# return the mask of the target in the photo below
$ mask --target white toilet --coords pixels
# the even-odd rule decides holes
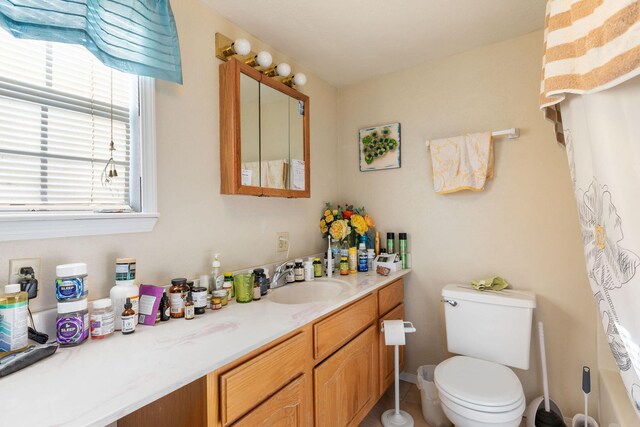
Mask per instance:
[[[442,293],[444,303],[448,350],[459,355],[449,358],[435,368],[434,379],[445,415],[458,427],[516,427],[520,425],[526,405],[522,386],[517,376],[508,366],[524,369],[529,369],[529,360],[533,310],[536,306],[535,296],[532,292],[509,290],[479,292],[466,285],[451,284],[444,287]]]

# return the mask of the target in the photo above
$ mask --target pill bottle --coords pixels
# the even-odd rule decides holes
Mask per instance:
[[[115,314],[112,302],[108,297],[103,299],[96,300],[91,303],[90,326],[91,339],[103,339],[113,335],[115,328]]]

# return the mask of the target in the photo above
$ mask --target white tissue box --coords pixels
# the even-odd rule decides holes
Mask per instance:
[[[374,270],[379,266],[388,268],[392,272],[396,272],[402,270],[402,263],[399,259],[399,254],[380,254],[375,258],[374,263]]]

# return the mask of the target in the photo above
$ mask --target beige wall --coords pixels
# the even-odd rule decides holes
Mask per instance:
[[[436,63],[418,66],[345,88],[339,94],[341,182],[348,187],[355,203],[366,207],[374,216],[381,231],[408,232],[414,269],[406,285],[406,318],[414,322],[419,331],[408,339],[407,371],[414,373],[419,365],[439,362],[447,355],[439,292],[445,284],[499,275],[508,279],[515,288],[535,291],[538,301],[535,318],[546,323],[551,395],[569,416],[581,409],[580,376],[582,364],[596,366],[596,314],[585,272],[574,197],[572,192],[564,151],[554,143],[551,124],[544,121],[537,105],[542,47],[542,32],[528,35],[454,56]],[[514,126],[521,128],[522,136],[516,140],[501,139],[496,142],[496,174],[482,193],[463,192],[444,196],[434,194],[425,140],[476,131],[507,129]],[[402,168],[393,170],[359,173],[357,135],[360,128],[395,121],[401,122],[402,144]],[[538,347],[535,343],[532,352],[532,369],[517,372],[523,381],[528,399],[541,394]]]
[[[184,77],[183,86],[161,82],[157,82],[157,136],[158,196],[161,218],[152,233],[9,242],[0,243],[0,278],[8,277],[8,258],[41,257],[43,271],[40,295],[33,303],[35,310],[55,307],[55,299],[52,285],[57,264],[72,262],[85,262],[89,265],[90,299],[106,297],[113,283],[115,257],[132,256],[138,258],[138,277],[144,283],[167,284],[171,277],[192,276],[208,273],[212,252],[220,252],[224,269],[236,269],[280,260],[281,255],[275,253],[277,231],[290,231],[291,256],[313,253],[322,248],[322,240],[317,230],[317,221],[322,204],[337,192],[338,181],[335,173],[325,173],[334,167],[337,148],[337,90],[308,71],[253,38],[217,15],[197,0],[180,0],[172,4],[179,31]],[[220,195],[219,157],[218,60],[214,55],[214,35],[217,30],[234,39],[243,36],[249,38],[255,50],[266,49],[274,53],[274,59],[289,60],[293,69],[308,74],[309,82],[303,91],[311,97],[312,124],[311,140],[325,142],[312,144],[312,198],[296,200]]]

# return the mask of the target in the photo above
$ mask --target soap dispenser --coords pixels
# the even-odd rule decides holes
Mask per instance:
[[[214,253],[214,259],[212,263],[210,288],[209,291],[211,292],[214,290],[219,290],[223,288],[224,277],[220,273],[221,264],[219,260],[220,253]]]

